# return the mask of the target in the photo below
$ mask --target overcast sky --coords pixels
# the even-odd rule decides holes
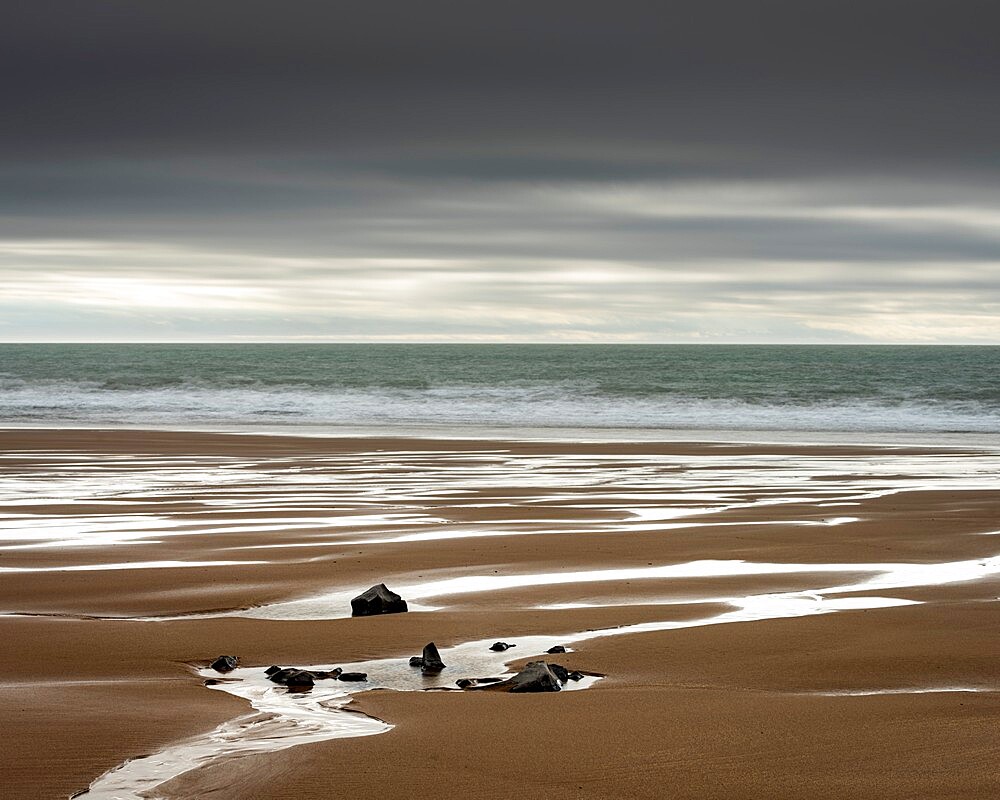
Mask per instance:
[[[298,340],[1000,343],[1000,5],[994,2],[897,0],[718,0],[639,2],[256,2],[252,0],[34,0],[6,5],[0,33],[0,340]]]

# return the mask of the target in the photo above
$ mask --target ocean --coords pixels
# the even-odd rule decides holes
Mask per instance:
[[[726,438],[746,438],[746,434],[817,434],[879,434],[957,436],[976,441],[1000,433],[1000,347],[926,346],[504,345],[484,344],[0,344],[0,426],[115,426],[342,433],[573,434],[698,438],[708,433]]]

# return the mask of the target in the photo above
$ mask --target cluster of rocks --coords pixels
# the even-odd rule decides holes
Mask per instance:
[[[560,691],[568,681],[580,681],[586,674],[579,671],[572,671],[561,665],[539,660],[526,663],[524,668],[511,678],[505,680],[500,678],[466,678],[458,680],[456,684],[462,689],[491,688],[515,693]]]
[[[307,691],[313,687],[318,680],[338,680],[348,682],[362,682],[367,680],[367,674],[359,672],[345,672],[339,667],[329,671],[300,669],[292,667],[286,668],[273,665],[266,669],[265,673],[269,680],[279,685],[287,687],[289,691],[296,692]],[[220,673],[225,674],[231,672],[239,666],[239,657],[228,655],[222,655],[210,664],[210,668]],[[207,679],[205,685],[215,685],[221,681],[215,679]]]
[[[345,672],[339,667],[329,671],[308,670],[293,668],[283,668],[273,665],[264,670],[269,680],[277,684],[288,687],[290,691],[311,689],[318,680],[338,680],[346,682],[363,682],[367,680],[367,674],[360,672]]]
[[[569,669],[559,664],[539,660],[527,663],[523,669],[511,678],[505,680],[498,678],[463,678],[455,683],[461,688],[470,689],[485,686],[511,692],[542,692],[559,691],[569,681],[578,681],[585,677],[585,673]],[[496,641],[488,649],[494,652],[505,652],[517,644],[501,641]],[[557,645],[547,649],[546,654],[559,654],[567,652],[566,646]]]
[[[458,679],[455,684],[462,689],[491,688],[517,693],[559,691],[568,681],[580,681],[586,673],[568,669],[561,665],[539,660],[527,663],[523,669],[509,679],[494,677]],[[362,682],[367,680],[367,673],[345,672],[340,668],[324,671],[269,666],[265,671],[269,680],[294,692],[309,691],[319,680],[337,680],[349,682]],[[369,616],[404,612],[408,610],[406,601],[382,584],[377,584],[351,600],[352,616]],[[409,665],[425,674],[435,675],[443,671],[446,667],[434,642],[430,642],[423,648],[422,655],[409,658]],[[211,668],[223,675],[239,667],[239,660],[236,656],[222,655],[212,662]],[[497,640],[488,649],[493,652],[505,652],[517,644]],[[546,654],[567,653],[565,646],[557,645],[547,649]],[[206,684],[219,683],[214,679],[209,679]]]
[[[511,678],[499,684],[497,688],[504,688],[511,693],[534,692],[550,692],[559,691],[569,681],[579,681],[584,677],[584,673],[577,671],[571,671],[560,665],[539,660],[527,663],[521,671]]]

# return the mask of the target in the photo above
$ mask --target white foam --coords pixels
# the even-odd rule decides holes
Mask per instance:
[[[0,412],[5,420],[26,424],[116,426],[125,418],[133,425],[217,425],[232,425],[255,430],[313,426],[325,431],[379,427],[381,432],[429,428],[474,431],[481,429],[565,428],[569,419],[576,429],[762,431],[961,431],[994,433],[1000,425],[996,404],[988,401],[857,396],[835,401],[820,397],[797,400],[776,396],[751,402],[735,396],[710,398],[671,392],[634,395],[602,391],[587,380],[536,380],[483,384],[447,383],[425,388],[397,388],[389,386],[351,387],[335,384],[310,387],[311,377],[302,376],[302,383],[282,385],[215,383],[213,375],[169,386],[106,386],[90,380],[0,378]]]

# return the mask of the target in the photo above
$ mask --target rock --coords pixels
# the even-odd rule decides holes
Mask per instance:
[[[527,664],[522,671],[502,684],[509,692],[516,693],[539,692],[551,692],[560,691],[561,687],[559,679],[551,670],[545,661],[534,661]]]
[[[279,684],[285,684],[287,677],[297,670],[291,668],[285,668],[269,674],[268,679],[273,682]]]
[[[215,679],[207,679],[203,682],[205,686],[213,686],[222,683],[222,681]]]
[[[239,657],[227,655],[220,655],[209,667],[220,673],[227,673],[232,671],[238,667],[239,663]]]
[[[569,671],[564,666],[557,664],[548,664],[549,669],[554,673],[561,683],[566,683],[569,679]]]
[[[504,679],[496,677],[482,677],[474,680],[481,684],[499,683],[503,681]]]
[[[490,646],[489,650],[496,652],[503,652],[517,645],[500,641],[497,641]]]
[[[570,671],[568,674],[568,679],[575,682],[580,680],[585,677],[584,673],[577,671]]]
[[[447,667],[441,659],[435,644],[432,642],[423,647],[421,670],[425,673],[436,673],[441,671]]]
[[[367,681],[367,673],[359,672],[341,672],[338,677],[339,680],[349,682],[360,682]]]
[[[401,613],[408,611],[406,602],[397,594],[388,589],[383,583],[373,587],[351,600],[352,616],[368,616],[391,613]]]
[[[529,661],[519,673],[500,685],[509,692],[557,692],[562,688],[557,677],[544,661]]]
[[[272,675],[280,671],[283,668],[273,665],[265,669],[265,674],[270,677]]]
[[[409,659],[409,666],[414,667],[423,667],[424,661],[422,657],[418,656],[414,656]]]
[[[289,675],[285,677],[284,684],[288,687],[289,691],[303,691],[311,689],[314,685],[314,678],[312,672],[305,670],[291,670]]]
[[[318,680],[329,679],[336,679],[342,672],[342,668],[336,668],[330,671],[318,671],[304,670],[293,668],[278,669],[272,673],[270,667],[267,671],[269,680],[278,684],[287,686],[292,685],[291,680],[299,680],[303,686],[307,678],[311,684]]]
[[[550,648],[545,652],[548,654],[556,654],[567,653],[566,647],[559,645]]]

